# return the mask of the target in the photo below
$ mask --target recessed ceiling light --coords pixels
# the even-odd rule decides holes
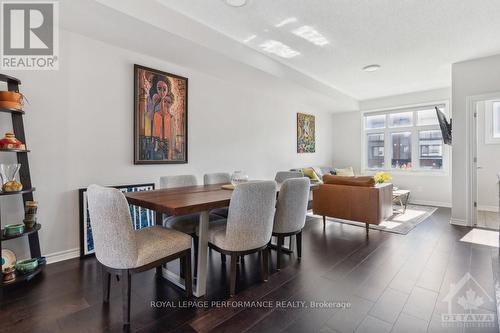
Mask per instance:
[[[323,46],[329,44],[329,42],[322,34],[312,27],[310,26],[304,25],[292,31],[292,33],[302,38],[303,38],[312,43],[319,46]]]
[[[368,65],[362,68],[363,71],[370,72],[374,72],[380,69],[381,67],[380,65],[376,64],[371,64],[373,65]]]
[[[293,17],[288,17],[290,18],[287,18],[276,24],[275,27],[279,27],[278,28],[286,25],[290,23],[293,23],[297,21],[297,18]]]
[[[287,45],[281,42],[273,40],[268,40],[258,46],[263,50],[263,51],[274,54],[280,57],[285,58],[292,58],[301,54],[297,51],[291,48]]]
[[[227,5],[234,7],[241,7],[247,4],[247,0],[224,0]]]

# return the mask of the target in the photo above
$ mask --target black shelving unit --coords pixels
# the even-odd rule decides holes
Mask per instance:
[[[22,149],[1,149],[0,147],[0,152],[16,152],[25,153],[30,152],[30,150]]]
[[[1,205],[2,196],[7,196],[18,195],[22,196],[23,202],[23,207],[27,201],[32,201],[35,188],[32,187],[28,157],[29,150],[25,150],[15,149],[11,150],[7,149],[1,149],[0,152],[11,152],[17,154],[17,160],[21,167],[19,171],[19,177],[23,187],[23,191],[11,192],[0,192],[0,207]],[[28,237],[31,258],[36,258],[41,256],[41,252],[38,233],[42,225],[38,224],[33,229],[26,229],[24,233],[16,236],[4,236],[2,228],[0,238],[0,249],[3,248],[3,242],[16,238],[23,237]],[[6,112],[11,114],[13,131],[15,137],[26,145],[26,138],[24,129],[23,116],[25,114],[24,110],[0,108],[0,112]],[[17,274],[14,280],[7,282],[3,282],[3,276],[1,266],[0,267],[0,296],[4,287],[16,285],[30,280],[43,271],[44,265],[40,265],[36,270],[26,274]],[[9,91],[19,92],[19,87],[21,83],[19,79],[6,75],[0,74],[0,82],[5,82]]]

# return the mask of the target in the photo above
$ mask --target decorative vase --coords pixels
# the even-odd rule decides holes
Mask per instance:
[[[4,192],[12,192],[21,191],[23,188],[22,184],[16,180],[17,175],[22,164],[0,164],[0,174],[2,182],[2,188]]]
[[[37,215],[36,217],[38,205],[39,204],[35,201],[26,201],[25,208],[25,218],[23,221],[26,227],[26,228],[30,229],[32,228],[36,225],[37,221]]]
[[[236,171],[232,174],[231,179],[231,184],[236,187],[238,185],[242,183],[248,182],[249,177],[242,171]]]
[[[0,108],[13,109],[14,109],[18,110],[22,108],[23,104],[23,96],[21,93],[10,91],[0,91]]]
[[[16,275],[15,274],[15,267],[13,266],[12,266],[5,268],[3,271],[3,276],[2,278],[4,283],[9,282],[15,279]]]
[[[24,144],[16,138],[14,134],[10,132],[6,132],[4,138],[0,139],[0,149],[18,149],[25,150],[26,148]]]

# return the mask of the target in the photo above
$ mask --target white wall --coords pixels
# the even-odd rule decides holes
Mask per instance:
[[[478,166],[482,167],[477,171],[477,180],[478,196],[477,201],[479,210],[498,211],[498,201],[499,185],[497,175],[500,171],[500,143],[492,144],[486,143],[486,116],[485,112],[486,108],[486,103],[483,101],[477,104],[477,150]]]
[[[453,189],[452,198],[452,223],[458,224],[471,225],[469,206],[468,193],[469,189],[468,183],[468,169],[467,130],[469,122],[467,119],[467,97],[476,96],[500,91],[500,55],[457,63],[452,65],[452,96],[453,118],[453,154],[452,185]]]
[[[33,183],[37,188],[35,199],[39,201],[39,221],[43,225],[40,233],[42,252],[46,254],[75,255],[79,246],[78,189],[92,183],[107,184],[125,184],[157,181],[161,175],[194,173],[201,180],[204,172],[244,170],[254,179],[273,179],[276,171],[308,165],[331,165],[333,138],[331,134],[332,114],[301,102],[300,87],[296,87],[293,94],[284,93],[286,83],[260,71],[244,68],[253,75],[245,82],[237,83],[196,70],[120,48],[64,30],[61,33],[60,71],[29,71],[8,73],[22,80],[22,91],[29,99],[25,121]],[[189,163],[182,165],[133,165],[133,67],[135,63],[189,77]],[[317,148],[315,154],[296,154],[296,115],[297,111],[316,115],[316,132]],[[21,200],[11,200],[15,208],[2,211],[2,222],[17,221],[22,217]],[[14,240],[8,244],[21,258],[27,254],[26,240]],[[7,118],[2,118],[2,124],[10,124]],[[196,48],[189,52],[200,52]]]
[[[353,166],[358,174],[362,171],[361,113],[364,111],[387,109],[409,105],[422,104],[430,102],[445,101],[450,101],[450,88],[448,88],[434,90],[362,101],[360,103],[362,112],[349,112],[334,114],[334,121],[332,129],[335,143],[333,147],[333,159],[335,167]],[[451,203],[451,177],[449,169],[447,173],[439,175],[425,175],[399,172],[393,172],[393,183],[400,188],[409,189],[412,191],[410,200],[414,203],[444,206],[450,207]]]

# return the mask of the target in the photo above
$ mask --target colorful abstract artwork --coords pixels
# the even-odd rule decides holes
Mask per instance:
[[[315,116],[301,113],[297,113],[297,153],[315,153]]]
[[[135,97],[134,120],[134,164],[187,163],[187,112],[188,90],[188,79],[183,77],[141,66],[134,65],[134,91]]]
[[[80,256],[83,257],[90,255],[94,253],[94,246],[87,200],[86,188],[81,188],[79,192],[80,220]],[[155,216],[153,211],[134,205],[129,205],[131,220],[135,230],[153,226],[155,225]],[[126,185],[114,186],[111,187],[116,188],[125,193],[131,192],[146,191],[154,190],[155,186],[153,182],[150,184]]]

